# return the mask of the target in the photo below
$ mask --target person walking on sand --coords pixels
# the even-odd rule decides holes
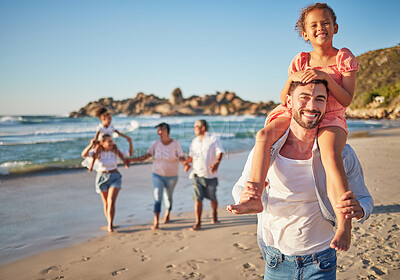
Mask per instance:
[[[206,198],[210,200],[213,213],[212,223],[218,223],[217,212],[218,203],[216,195],[216,189],[218,184],[217,173],[219,165],[225,152],[221,144],[219,137],[212,135],[208,132],[208,123],[204,120],[197,120],[194,125],[194,131],[196,136],[191,143],[189,156],[186,163],[193,163],[193,169],[189,177],[193,179],[195,207],[195,213],[196,223],[191,229],[195,231],[201,229],[201,218],[203,206],[203,199]],[[189,170],[191,166],[189,164],[185,169],[185,171]]]
[[[159,124],[155,127],[160,138],[160,139],[153,142],[145,155],[129,159],[130,162],[141,162],[153,157],[152,176],[152,180],[154,191],[154,224],[151,228],[154,230],[159,228],[159,218],[161,210],[161,204],[164,196],[166,210],[164,218],[164,223],[170,222],[170,215],[172,208],[172,202],[173,192],[178,180],[179,166],[179,161],[183,164],[184,168],[188,165],[186,162],[179,142],[170,137],[170,126],[164,122]]]
[[[349,183],[349,190],[342,195],[338,203],[331,207],[326,186],[326,176],[318,143],[318,124],[324,119],[328,94],[327,82],[323,80],[312,80],[311,82],[303,83],[295,81],[291,83],[287,103],[292,112],[289,128],[286,132],[271,148],[271,163],[267,177],[266,187],[263,192],[259,193],[259,185],[249,181],[254,148],[249,155],[241,177],[233,188],[232,193],[237,204],[228,206],[228,210],[235,214],[242,214],[242,209],[248,201],[257,200],[262,204],[263,208],[262,212],[258,214],[258,225],[257,236],[259,247],[266,262],[264,279],[320,279],[331,280],[336,279],[336,250],[331,247],[331,241],[334,235],[335,215],[334,206],[348,220],[354,218],[362,222],[370,216],[373,206],[373,201],[365,185],[361,166],[353,149],[348,145],[344,146],[342,157],[347,179]],[[260,212],[256,208],[253,212]]]
[[[122,175],[117,171],[118,159],[119,156],[124,163],[126,168],[128,168],[129,164],[125,158],[129,156],[129,152],[123,152],[119,151],[111,136],[107,134],[103,134],[96,150],[93,148],[95,139],[92,139],[90,144],[83,150],[81,154],[83,158],[92,157],[93,159],[93,164],[88,168],[91,173],[95,160],[97,164],[96,169],[97,173],[95,182],[96,192],[100,194],[103,203],[104,213],[108,223],[108,227],[107,228],[109,232],[114,232],[114,227],[113,220],[114,222],[116,200],[121,188],[122,183],[121,179]],[[132,149],[132,143],[130,140],[130,149]]]

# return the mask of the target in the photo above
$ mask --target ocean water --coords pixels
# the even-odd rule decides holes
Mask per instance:
[[[94,135],[99,122],[97,118],[90,117],[78,119],[74,119],[62,116],[0,116],[0,175],[6,175],[14,173],[25,173],[40,170],[78,168],[82,160],[80,154]],[[154,126],[161,122],[168,122],[171,126],[171,136],[180,142],[184,152],[188,152],[191,141],[194,137],[193,128],[194,121],[200,118],[206,119],[210,125],[209,131],[220,136],[223,145],[227,153],[249,150],[254,144],[254,135],[264,124],[265,117],[245,116],[226,116],[162,117],[158,115],[151,116],[130,117],[122,116],[113,116],[112,124],[120,131],[132,137],[135,150],[135,156],[145,154],[152,141],[159,139]],[[399,126],[399,122],[381,121],[348,121],[349,131],[365,130],[383,128],[393,126]],[[120,149],[128,149],[128,142],[123,138],[118,136],[115,140]]]

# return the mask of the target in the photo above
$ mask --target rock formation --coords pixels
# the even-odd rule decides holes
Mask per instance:
[[[256,103],[245,101],[239,97],[233,92],[218,92],[214,95],[192,96],[187,99],[183,98],[182,91],[178,88],[173,90],[169,99],[160,98],[152,94],[148,95],[140,92],[134,98],[116,101],[111,98],[102,98],[95,102],[91,102],[76,112],[70,113],[70,117],[74,118],[88,116],[93,116],[95,111],[99,106],[103,106],[109,109],[112,114],[124,114],[130,116],[159,114],[163,116],[177,116],[182,115],[186,116],[197,115],[224,115],[267,115],[277,104],[271,101],[266,103],[262,102]]]

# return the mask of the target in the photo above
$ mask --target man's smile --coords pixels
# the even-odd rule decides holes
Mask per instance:
[[[309,119],[315,119],[319,117],[320,113],[321,112],[313,111],[308,111],[302,110],[300,113],[304,116]]]

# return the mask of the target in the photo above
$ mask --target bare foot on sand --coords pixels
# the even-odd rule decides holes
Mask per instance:
[[[170,223],[170,217],[169,216],[165,216],[164,219],[164,223]]]
[[[160,229],[159,226],[159,224],[154,224],[151,228],[152,230],[156,230]]]
[[[189,228],[193,231],[197,231],[201,229],[201,224],[200,223],[196,223],[192,228]]]
[[[331,242],[330,247],[338,251],[346,251],[350,248],[351,238],[351,227],[350,229],[338,228],[334,237],[332,241]]]
[[[113,226],[108,226],[107,230],[109,230],[107,231],[111,233],[114,232]]]
[[[236,205],[231,205],[227,206],[227,210],[234,214],[244,214],[259,213],[263,211],[263,206],[260,198],[257,199],[251,199],[245,202],[242,202]]]

